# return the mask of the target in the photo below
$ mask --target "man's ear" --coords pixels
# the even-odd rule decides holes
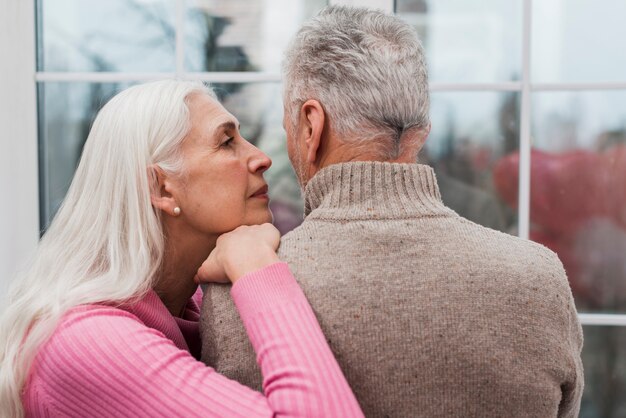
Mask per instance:
[[[312,164],[319,160],[321,156],[320,154],[321,144],[324,132],[325,122],[325,113],[323,108],[319,101],[313,99],[309,99],[303,104],[300,110],[301,126],[304,132],[302,132],[307,151],[306,152],[306,160]]]
[[[423,128],[418,131],[418,138],[417,142],[418,142],[417,152],[419,152],[423,147],[430,133],[431,129],[431,125],[429,122],[428,126],[427,126]]]
[[[405,131],[402,138],[398,158],[392,160],[389,162],[408,163],[414,163],[419,160],[419,154],[422,149],[430,132],[431,127],[430,123],[428,126],[421,128],[416,128]]]
[[[156,164],[148,167],[148,175],[152,182],[151,193],[151,203],[154,208],[162,211],[172,216],[177,216],[180,212],[180,208],[172,194],[172,185],[170,180],[166,173]],[[177,214],[175,208],[179,208]]]

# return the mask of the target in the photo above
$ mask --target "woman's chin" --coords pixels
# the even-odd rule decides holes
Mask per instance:
[[[272,213],[270,209],[268,208],[267,208],[263,211],[261,211],[253,217],[245,222],[245,225],[260,225],[266,223],[273,223],[274,218]]]
[[[269,208],[268,208],[263,222],[260,223],[273,223],[274,219],[273,214]]]

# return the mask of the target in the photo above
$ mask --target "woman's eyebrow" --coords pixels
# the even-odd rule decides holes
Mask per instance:
[[[220,139],[219,139],[224,132],[237,130],[238,128],[237,124],[233,121],[227,121],[218,125],[212,133],[210,139],[211,137],[210,141],[215,142],[215,141],[220,142]]]
[[[216,133],[223,132],[221,131],[235,130],[237,129],[237,125],[232,121],[226,121],[228,122],[224,122],[217,126],[216,131]]]

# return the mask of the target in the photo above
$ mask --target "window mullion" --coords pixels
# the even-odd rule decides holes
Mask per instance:
[[[521,81],[522,85],[521,98],[520,121],[520,140],[519,149],[520,153],[519,166],[518,217],[518,236],[524,239],[529,239],[530,219],[530,180],[531,136],[531,93],[530,78],[531,26],[532,0],[524,0],[523,7],[523,20],[522,77]]]
[[[35,5],[33,1],[11,0],[0,5],[0,52],[5,59],[0,67],[0,123],[3,135],[0,139],[0,187],[6,198],[0,206],[0,284],[0,299],[4,299],[7,293],[6,289],[18,269],[33,253],[39,239],[37,121],[36,88],[34,77],[36,68],[35,23]]]
[[[185,0],[176,0],[176,10],[175,33],[175,54],[176,76],[179,78],[183,78],[185,71],[185,64],[184,62],[185,58],[184,43],[184,27],[186,11],[186,4]]]
[[[626,326],[626,314],[612,314],[597,313],[599,314],[591,313],[579,313],[578,316],[580,321],[582,325],[589,326]]]

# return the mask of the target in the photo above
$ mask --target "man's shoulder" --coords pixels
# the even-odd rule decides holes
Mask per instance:
[[[518,254],[524,252],[542,258],[550,258],[556,255],[550,249],[536,242],[518,237],[509,232],[505,232],[493,229],[480,225],[462,217],[458,217],[457,220],[460,226],[459,229],[460,233],[471,239],[464,244],[473,247],[473,243],[479,243],[481,248],[491,248],[510,251]]]
[[[288,255],[292,252],[294,248],[300,244],[306,244],[304,243],[312,244],[316,241],[329,235],[329,231],[324,230],[323,221],[322,223],[305,219],[301,224],[281,237],[280,247],[279,248],[279,256]]]
[[[566,285],[569,292],[567,277],[562,264],[557,254],[542,244],[507,233],[491,229],[472,222],[459,216],[458,221],[462,226],[461,231],[457,237],[459,241],[459,248],[466,252],[468,259],[476,270],[484,269],[488,271],[494,269],[513,277],[524,277],[539,282],[554,281]]]
[[[470,236],[476,237],[465,244],[468,247],[477,249],[482,248],[488,249],[495,253],[501,254],[505,258],[509,258],[531,263],[543,267],[550,267],[562,269],[562,265],[556,253],[543,245],[528,239],[524,239],[514,235],[485,227],[474,223],[464,218],[460,218],[460,222],[466,225],[467,229],[474,232]]]

